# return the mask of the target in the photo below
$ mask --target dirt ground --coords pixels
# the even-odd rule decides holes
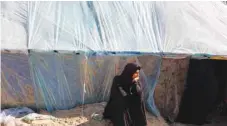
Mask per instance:
[[[106,103],[98,103],[94,104],[86,105],[78,107],[68,110],[60,110],[50,113],[46,111],[41,110],[40,114],[45,115],[51,115],[55,117],[54,119],[34,120],[30,122],[24,123],[26,122],[21,121],[21,118],[17,118],[13,121],[9,122],[3,126],[112,126],[112,124],[108,121],[102,120],[101,117],[105,104]],[[156,118],[150,114],[148,112],[147,115],[148,126],[194,126],[196,125],[191,125],[175,123],[170,125],[165,122],[164,119],[160,118]],[[213,124],[205,125],[202,126],[227,126],[227,119],[223,118]]]

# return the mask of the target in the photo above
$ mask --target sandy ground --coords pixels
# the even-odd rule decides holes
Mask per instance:
[[[52,119],[38,120],[34,120],[30,122],[24,123],[26,122],[22,122],[20,118],[17,118],[13,123],[12,121],[6,125],[4,126],[112,126],[112,124],[108,121],[102,120],[101,117],[105,104],[106,103],[98,103],[94,104],[86,105],[79,107],[77,107],[73,109],[67,110],[59,110],[52,113],[49,113],[45,111],[41,111],[40,114],[47,115],[51,115],[57,118]],[[156,118],[150,114],[148,112],[147,114],[148,126],[169,126],[162,118]],[[226,120],[225,122],[223,121],[221,122],[223,123],[216,123],[208,125],[203,125],[206,126],[227,126],[227,121],[227,119],[223,119],[221,120]],[[196,126],[194,125],[190,125],[175,123],[177,124],[171,124],[170,126]]]

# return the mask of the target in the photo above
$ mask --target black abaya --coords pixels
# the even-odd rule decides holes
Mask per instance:
[[[121,76],[117,76],[113,79],[113,83],[111,89],[110,98],[104,111],[103,115],[105,119],[110,119],[114,125],[115,126],[146,126],[146,120],[144,102],[143,102],[141,86],[139,82],[132,82],[131,78],[134,72],[135,73],[140,68],[134,64],[128,64],[125,68]]]
[[[132,94],[130,95],[129,110],[130,116],[133,122],[133,126],[146,126],[147,122],[146,123],[146,118],[145,111],[144,102],[142,98],[142,94],[143,94],[140,87],[141,87],[140,83],[137,82],[137,84],[133,83],[131,92]]]
[[[105,119],[109,119],[113,122],[114,126],[130,126],[131,121],[132,122],[130,118],[128,108],[127,110],[127,105],[126,105],[128,100],[128,96],[126,96],[124,97],[121,93],[119,89],[119,76],[116,76],[113,81],[112,87],[111,88],[111,92],[110,96],[109,101],[106,106],[104,111],[103,115]]]

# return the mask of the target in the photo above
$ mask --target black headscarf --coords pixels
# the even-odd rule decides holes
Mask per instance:
[[[124,82],[122,84],[125,86],[131,84],[133,79],[132,78],[133,75],[136,71],[141,69],[142,68],[138,65],[134,63],[128,63],[125,67],[121,75],[120,74],[121,80]]]

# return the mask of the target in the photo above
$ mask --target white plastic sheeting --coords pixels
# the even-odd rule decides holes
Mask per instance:
[[[7,126],[18,126],[14,123],[16,123],[15,120],[16,122],[15,118],[21,117],[28,114],[33,113],[34,113],[34,111],[26,107],[21,107],[23,108],[14,108],[6,109],[1,112],[0,113],[0,124],[5,124]]]
[[[165,11],[166,27],[166,35],[164,47],[163,51],[182,53],[204,53],[222,55],[227,55],[227,6],[221,2],[169,2],[164,4],[164,8],[169,11]]]
[[[27,6],[26,2],[1,2],[1,15],[0,19],[1,25],[0,24],[1,32],[1,49],[27,49],[27,38],[28,32],[26,31],[27,29]]]
[[[87,51],[128,51],[151,52],[186,53],[192,54],[199,53],[204,53],[220,55],[227,55],[227,6],[221,2],[138,2],[140,1],[132,2],[129,1],[125,2],[78,2],[42,2],[1,2],[1,38],[2,49],[28,49],[51,50],[71,50],[76,51],[80,50]]]

